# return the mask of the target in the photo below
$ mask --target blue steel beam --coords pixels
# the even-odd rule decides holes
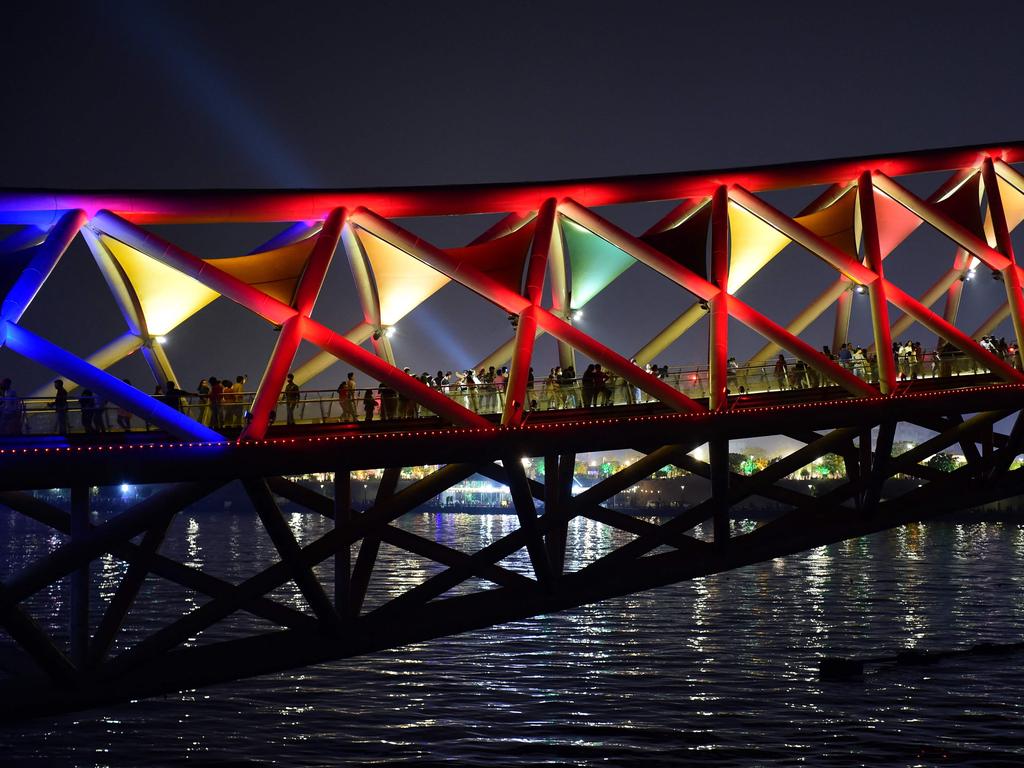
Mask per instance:
[[[4,321],[0,323],[0,344],[25,357],[35,361],[99,393],[111,402],[121,406],[147,421],[180,438],[211,442],[224,442],[223,436],[117,378],[91,365],[74,355],[12,322]]]
[[[82,210],[72,210],[64,214],[32,257],[4,298],[0,314],[0,319],[17,323],[87,219]]]

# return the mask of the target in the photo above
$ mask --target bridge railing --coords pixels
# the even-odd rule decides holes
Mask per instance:
[[[428,410],[386,386],[352,390],[301,390],[294,400],[282,393],[271,414],[271,424],[327,424],[388,421],[432,417]],[[535,378],[527,391],[526,406],[529,412],[656,403],[654,398],[613,373],[597,387],[580,377],[569,379]],[[839,384],[793,358],[784,358],[784,366],[777,367],[777,359],[754,365],[729,367],[726,385],[730,395],[771,393],[787,390],[836,388]],[[97,401],[83,410],[81,398],[71,397],[65,414],[66,432],[73,433],[148,431],[156,428],[114,404]],[[179,410],[205,425],[230,431],[244,427],[256,393],[235,393],[215,406],[207,396],[189,394],[180,398]],[[482,415],[498,415],[504,410],[506,394],[506,384],[459,380],[433,387],[463,407]],[[951,377],[989,372],[961,353],[898,361],[898,374],[905,380]],[[20,413],[12,419],[5,415],[6,434],[59,435],[62,422],[52,400],[45,398],[27,398],[20,401]],[[652,373],[676,390],[694,399],[708,397],[709,379],[707,365],[664,366]],[[844,367],[866,381],[877,383],[877,363],[873,360],[843,362]]]

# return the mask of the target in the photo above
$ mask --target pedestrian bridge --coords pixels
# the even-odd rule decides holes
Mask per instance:
[[[0,627],[23,663],[0,682],[0,712],[8,718],[93,706],[364,653],[572,607],[799,551],[1024,492],[1016,459],[1024,446],[1024,379],[1018,350],[1024,338],[1024,301],[1012,234],[1024,217],[1023,143],[744,169],[567,182],[408,190],[153,192],[0,190],[0,223],[10,231],[0,245],[0,362],[11,379],[2,400],[0,504],[53,530],[53,548],[0,584]],[[388,332],[449,284],[459,284],[511,321],[510,337],[466,371],[432,378],[404,371]],[[240,482],[281,560],[235,583],[160,554],[174,516],[234,480]],[[278,332],[257,385],[237,392],[191,391],[174,372],[190,368],[188,349],[172,361],[162,340],[211,302],[234,301]],[[393,521],[476,473],[509,487],[519,527],[475,552],[409,534]],[[622,351],[581,329],[579,313],[636,264],[678,288],[677,316],[641,347]],[[62,259],[89,258],[110,289],[109,297],[125,328],[92,354],[76,355],[44,320],[63,308],[35,311]],[[665,518],[644,519],[607,506],[609,499],[668,464],[710,479],[708,499]],[[828,273],[829,280],[781,321],[756,307],[749,291],[788,246]],[[283,229],[247,254],[201,259],[165,237],[169,227],[269,223]],[[139,641],[126,642],[124,628],[147,579],[167,579],[195,593],[195,606]],[[431,563],[421,583],[376,605],[366,601],[383,543]],[[467,245],[441,249],[405,228],[408,218],[500,214],[493,225]],[[906,240],[926,229],[941,237],[949,252],[919,262],[931,285],[914,296],[889,269]],[[564,550],[577,517],[618,530],[628,541],[570,572]],[[328,275],[339,271],[354,284],[363,319],[352,328],[332,328],[315,314]],[[729,470],[730,442],[781,434],[799,447],[751,476]],[[578,453],[631,450],[641,457],[580,494],[570,493]],[[827,453],[842,456],[847,476],[824,494],[803,493],[779,482]],[[608,206],[672,200],[672,208],[643,233],[632,234],[612,221]],[[151,483],[150,496],[114,514],[93,509],[91,487]],[[300,546],[281,511],[283,504],[335,521],[329,533]],[[350,471],[384,469],[379,491],[369,511],[352,511]],[[140,355],[163,393],[125,383],[113,371],[120,360]],[[751,497],[770,500],[779,514],[754,526],[740,526],[730,508]],[[964,288],[980,274],[996,277],[998,298],[967,314]],[[224,639],[214,630],[239,611],[255,615],[275,628]],[[102,561],[119,563],[119,585],[111,595],[92,595],[93,573]],[[316,383],[340,360],[360,383],[341,392]],[[705,358],[672,365],[671,345],[698,334]],[[334,482],[320,494],[289,479],[304,472],[330,472]],[[798,210],[782,210],[773,195],[797,188],[811,200]],[[399,490],[401,468],[425,464],[441,468]],[[947,472],[927,462],[934,454],[955,450],[965,462]],[[912,449],[894,456],[893,439],[906,426],[921,436]],[[527,477],[523,457],[541,458],[544,477]],[[53,487],[68,489],[66,504],[35,493]],[[68,594],[56,607],[39,599],[57,586]],[[66,382],[67,407],[54,398],[56,376]],[[285,601],[275,590],[294,583],[301,598]],[[506,560],[519,551],[528,565],[516,570]],[[25,391],[29,371],[39,376],[38,389]],[[867,332],[851,340],[858,313]],[[538,340],[552,338],[548,360]]]

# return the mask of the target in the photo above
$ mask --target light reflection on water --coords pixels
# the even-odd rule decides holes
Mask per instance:
[[[823,653],[869,657],[909,648],[946,649],[986,642],[1014,642],[1024,634],[1024,526],[930,524],[881,534],[580,609],[294,672],[0,730],[0,748],[11,765],[35,759],[39,765],[176,765],[194,761],[279,762],[297,766],[448,761],[471,765],[550,762],[621,764],[684,762],[698,765],[883,764],[1011,765],[1022,762],[1024,685],[1019,656],[963,658],[923,669],[877,668],[860,684],[820,683],[815,659]],[[272,563],[276,556],[255,515],[245,511],[195,511],[178,516],[161,552],[237,583]],[[402,528],[471,553],[517,528],[515,516],[414,514],[400,520]],[[165,619],[202,603],[188,591],[150,578],[116,646],[144,637]],[[383,544],[366,603],[372,608],[443,568]],[[5,575],[24,567],[32,553],[57,547],[63,538],[12,516],[0,513],[0,554]],[[579,518],[570,524],[567,570],[576,570],[632,537]],[[66,635],[55,615],[65,609],[63,587],[56,586],[28,601],[32,611],[60,639]],[[106,557],[95,566],[95,594],[111,595],[125,566]],[[306,543],[333,525],[311,515],[288,514],[288,525]],[[264,626],[242,614],[197,639],[201,642]],[[530,575],[529,558],[521,550],[503,561],[508,568]],[[276,598],[306,611],[301,594],[292,586],[276,591]],[[317,574],[329,585],[330,565],[322,565]]]

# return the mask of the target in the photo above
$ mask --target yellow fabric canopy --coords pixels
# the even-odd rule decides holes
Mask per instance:
[[[138,298],[146,327],[150,335],[157,336],[166,334],[217,298],[219,294],[193,278],[174,269],[109,236],[103,235],[101,240],[121,267]]]
[[[791,242],[788,237],[741,206],[731,201],[729,206],[730,240],[730,265],[728,291],[732,295],[747,282]],[[856,207],[857,197],[856,188],[850,188],[825,208],[819,211],[794,218],[795,221],[847,255],[857,259]]]
[[[249,255],[227,258],[204,260],[208,263],[279,300],[287,304],[292,304],[296,287],[316,243],[318,237],[311,237],[294,244],[270,251],[260,252]]]
[[[164,335],[219,297],[218,293],[195,279],[107,235],[100,238],[123,270],[138,299],[147,330],[152,336]],[[311,237],[297,243],[274,250],[236,257],[203,260],[209,264],[285,303],[292,304],[296,286],[318,238]]]
[[[357,235],[367,256],[376,286],[382,325],[391,326],[450,281],[448,277],[421,262],[404,251],[361,229],[357,229]]]
[[[730,200],[728,206],[728,211],[730,230],[730,266],[727,292],[731,295],[739,289],[787,245],[791,242],[789,238],[755,215],[736,203]]]
[[[1024,219],[1024,193],[1015,186],[1001,177],[997,175],[997,184],[1007,223],[1008,230],[1013,231]],[[991,212],[986,210],[984,229],[986,240],[990,246],[997,247],[991,219]]]
[[[820,211],[794,218],[795,220],[839,250],[852,257],[857,258],[857,241],[855,230],[857,195],[855,187],[851,187],[827,207]]]

